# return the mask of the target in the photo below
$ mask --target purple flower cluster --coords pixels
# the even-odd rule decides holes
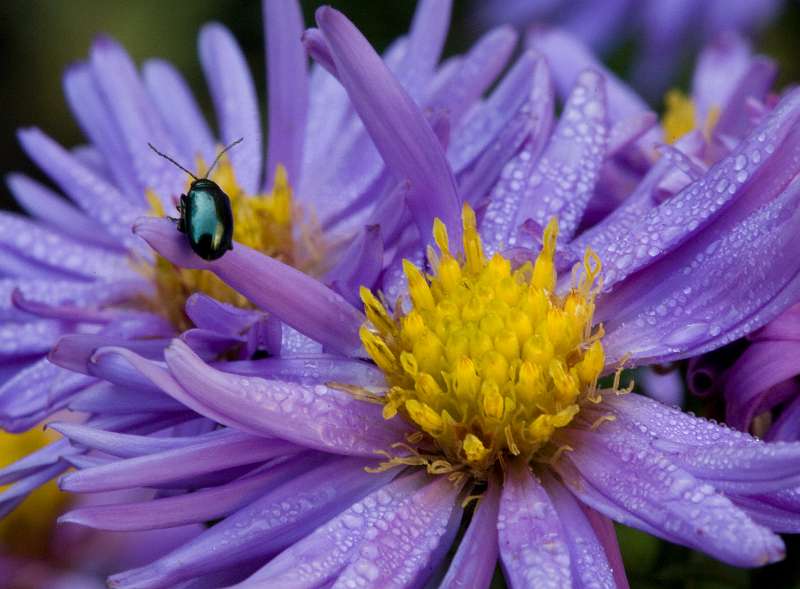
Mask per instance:
[[[658,0],[590,0],[537,2],[533,0],[496,0],[476,4],[476,17],[487,24],[513,23],[519,26],[554,26],[564,29],[600,53],[620,47],[621,41],[633,36],[637,49],[632,75],[637,85],[649,98],[656,98],[673,82],[681,61],[723,32],[734,31],[747,35],[754,35],[777,16],[785,3],[780,0],[711,0],[704,2],[685,0],[662,2]]]
[[[153,488],[153,499],[77,508],[61,521],[116,531],[152,530],[208,522],[208,530],[150,564],[112,576],[110,586],[131,589],[178,587],[487,587],[499,560],[510,587],[627,587],[612,520],[742,567],[762,566],[785,556],[780,533],[800,532],[800,443],[769,443],[624,390],[608,379],[623,365],[640,366],[698,356],[760,329],[796,303],[800,288],[800,90],[770,95],[775,67],[734,37],[725,37],[703,52],[682,122],[661,125],[640,99],[565,32],[535,31],[521,56],[498,81],[517,41],[506,26],[489,32],[464,54],[438,63],[449,24],[449,2],[420,1],[410,32],[379,56],[350,21],[331,7],[317,10],[317,27],[303,32],[297,5],[265,2],[270,94],[270,142],[264,167],[253,84],[232,38],[216,24],[201,33],[200,54],[209,76],[224,142],[244,135],[243,149],[230,153],[237,184],[247,195],[280,190],[282,166],[300,206],[315,216],[326,241],[324,272],[312,275],[279,256],[241,242],[214,263],[199,258],[168,219],[141,216],[148,189],[170,206],[184,184],[179,172],[147,150],[147,141],[188,161],[213,158],[214,141],[177,73],[161,61],[145,67],[143,83],[121,47],[99,40],[88,63],[67,73],[68,96],[93,145],[72,155],[35,130],[22,134],[26,150],[82,209],[68,209],[75,222],[92,223],[93,246],[40,213],[56,198],[31,180],[18,178],[18,194],[40,222],[7,215],[7,353],[19,366],[0,392],[3,427],[24,430],[62,406],[88,414],[85,423],[51,423],[65,438],[0,471],[0,506],[7,511],[39,484],[75,467],[60,479],[61,489],[75,494]],[[249,303],[245,309],[197,291],[186,300],[186,315],[195,327],[182,333],[160,313],[153,286],[129,261],[212,274]],[[285,239],[302,242],[302,228],[294,226]],[[33,232],[50,244],[38,252]],[[306,51],[317,64],[306,72]]]

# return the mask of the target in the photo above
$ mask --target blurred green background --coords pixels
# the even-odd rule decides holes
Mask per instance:
[[[137,63],[154,56],[171,60],[185,75],[204,109],[210,113],[210,102],[196,54],[196,35],[202,24],[213,19],[229,26],[243,47],[255,76],[260,97],[264,100],[265,82],[261,7],[258,1],[228,2],[221,0],[139,0],[135,2],[116,0],[73,0],[69,1],[3,0],[0,6],[0,56],[2,79],[0,90],[0,173],[21,170],[40,177],[16,144],[15,129],[25,126],[37,125],[66,147],[84,142],[64,100],[60,75],[67,65],[86,56],[92,37],[104,31],[123,43]],[[621,530],[620,538],[631,583],[634,588],[687,588],[706,589],[760,587],[800,589],[800,542],[788,537],[789,555],[785,562],[753,572],[730,568],[684,548],[668,545],[633,530]],[[414,7],[414,1],[378,2],[366,0],[350,0],[332,3],[345,12],[379,49],[407,29]],[[800,80],[800,4],[791,0],[776,23],[755,43],[758,50],[777,59],[781,65],[780,87]],[[447,52],[461,51],[480,31],[472,30],[467,17],[469,6],[464,1],[457,2]],[[633,44],[628,43],[608,60],[616,70],[625,70]],[[314,10],[321,2],[303,1],[307,24],[312,22]],[[0,192],[0,208],[15,208],[4,185]],[[690,63],[676,84],[686,86]]]

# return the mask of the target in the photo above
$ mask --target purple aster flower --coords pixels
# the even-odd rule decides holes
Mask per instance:
[[[618,47],[621,39],[634,38],[637,49],[632,75],[637,87],[652,99],[663,93],[674,79],[681,62],[719,34],[728,31],[734,31],[750,36],[756,34],[778,15],[784,3],[780,0],[713,0],[706,2],[682,0],[672,2],[621,0],[591,0],[538,2],[534,0],[497,0],[481,3],[476,15],[481,21],[492,25],[513,23],[519,26],[542,24],[558,26],[576,36],[596,51],[605,52]]]
[[[62,407],[84,412],[97,427],[133,434],[148,434],[197,417],[158,395],[121,390],[97,379],[102,373],[73,373],[75,342],[86,348],[122,343],[150,358],[160,358],[169,339],[188,329],[182,336],[207,358],[276,354],[282,349],[319,353],[351,337],[349,352],[360,345],[356,334],[346,334],[346,326],[359,313],[344,301],[358,304],[358,286],[376,284],[383,269],[383,259],[414,236],[405,229],[411,216],[402,203],[421,202],[426,195],[398,183],[383,161],[337,80],[320,65],[308,71],[299,6],[265,2],[269,96],[269,151],[264,159],[257,96],[243,57],[230,33],[215,23],[204,28],[199,39],[200,58],[207,76],[220,130],[215,138],[177,70],[161,60],[146,62],[141,76],[121,46],[104,37],[93,45],[89,61],[72,66],[63,79],[68,100],[90,143],[69,152],[35,128],[19,132],[23,148],[72,201],[66,201],[33,179],[13,174],[8,184],[31,218],[3,213],[2,296],[0,427],[13,432],[29,429]],[[399,40],[385,55],[405,90],[427,111],[438,134],[446,135],[448,122],[462,138],[448,156],[457,175],[480,192],[497,177],[506,156],[517,148],[526,122],[517,114],[526,97],[516,90],[533,69],[532,59],[521,60],[484,105],[476,103],[505,67],[517,38],[507,27],[486,34],[469,53],[449,62],[449,68],[436,69],[448,24],[450,3],[422,2],[407,39]],[[272,308],[287,304],[278,297],[267,306],[270,316],[210,273],[178,268],[152,252],[131,230],[133,220],[150,211],[168,215],[187,184],[187,175],[148,149],[148,142],[199,172],[212,161],[220,146],[240,136],[246,139],[216,166],[212,177],[233,200],[235,240],[321,280],[313,283],[315,293],[329,285],[343,305],[340,316],[325,319],[326,331],[315,342],[291,328],[297,321],[282,322]],[[2,471],[0,484],[17,483],[0,495],[0,505],[11,506],[43,482],[64,471],[79,452],[59,442]],[[206,322],[210,307],[217,321]],[[197,430],[210,427],[200,419]],[[309,321],[322,320],[311,312]]]
[[[462,135],[444,114],[419,109],[411,94],[345,16],[325,7],[304,39],[313,57],[338,79],[395,181],[379,228],[385,240],[377,292],[360,288],[361,305],[354,306],[327,284],[240,243],[216,263],[199,259],[166,219],[139,219],[134,231],[177,267],[209,270],[243,296],[323,347],[312,352],[283,345],[269,359],[210,359],[197,338],[174,339],[159,360],[97,338],[73,337],[58,345],[58,361],[104,379],[107,410],[133,395],[157,417],[184,415],[181,431],[119,433],[97,425],[56,424],[75,453],[68,458],[79,470],[60,479],[63,490],[80,493],[147,487],[161,491],[153,500],[77,509],[63,520],[116,531],[164,528],[195,522],[215,522],[204,534],[151,564],[110,578],[111,586],[137,589],[178,586],[298,587],[357,586],[487,586],[499,557],[510,586],[626,586],[611,519],[741,566],[760,566],[784,556],[778,532],[798,532],[799,444],[770,444],[597,381],[626,361],[634,365],[675,360],[712,350],[768,323],[798,298],[800,262],[793,254],[798,236],[800,93],[791,91],[728,151],[673,194],[656,198],[657,186],[676,158],[652,167],[622,205],[584,230],[585,213],[609,161],[629,148],[647,158],[636,143],[654,124],[651,118],[619,110],[619,85],[596,69],[580,71],[556,122],[548,64],[533,52],[520,58],[526,74],[471,109],[471,117],[496,113]],[[232,308],[197,297],[192,314],[201,328],[229,337],[238,315]],[[466,90],[465,72],[446,62],[426,90],[431,92],[446,80]],[[483,143],[492,154],[455,173],[454,154]],[[451,563],[445,562],[466,508],[472,516]],[[498,181],[486,183],[483,167],[505,163]],[[351,261],[359,268],[375,268],[367,248]],[[432,36],[439,20],[416,20]],[[413,224],[403,223],[403,198]],[[517,107],[492,110],[501,99]]]

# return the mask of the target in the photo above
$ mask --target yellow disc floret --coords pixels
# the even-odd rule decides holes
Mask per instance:
[[[233,240],[314,275],[321,272],[323,247],[318,232],[314,231],[302,234],[296,240],[294,218],[298,212],[293,204],[292,193],[284,166],[278,166],[272,191],[265,194],[249,195],[241,188],[236,180],[232,165],[224,156],[215,168],[211,177],[230,198],[234,221]],[[203,292],[222,302],[245,308],[253,308],[248,300],[221,281],[216,275],[208,271],[180,268],[158,255],[151,271],[157,291],[157,308],[181,331],[191,326],[184,312],[185,301],[194,292]],[[165,213],[157,197],[150,192],[147,197],[156,214],[162,217]],[[201,161],[198,169],[204,169]]]
[[[570,423],[583,401],[596,395],[596,383],[604,365],[604,352],[600,341],[601,329],[592,330],[596,278],[600,270],[599,258],[587,250],[580,279],[565,295],[556,293],[557,275],[554,262],[558,226],[553,219],[545,229],[542,249],[534,263],[513,268],[511,262],[498,253],[486,260],[472,209],[465,207],[463,215],[463,255],[451,252],[445,226],[437,219],[433,233],[439,252],[428,251],[433,276],[427,276],[407,260],[403,265],[408,282],[412,310],[391,315],[375,295],[363,287],[361,293],[369,323],[361,328],[361,337],[368,353],[385,374],[389,388],[382,400],[385,419],[400,414],[432,440],[446,462],[479,475],[507,455],[521,455],[530,460],[542,455],[554,432]]]
[[[692,99],[678,89],[672,89],[665,96],[665,110],[662,120],[666,143],[673,144],[684,136],[698,128],[698,124],[703,124],[702,130],[708,140],[719,119],[720,111],[718,107],[711,108],[704,120],[699,121],[695,105]]]

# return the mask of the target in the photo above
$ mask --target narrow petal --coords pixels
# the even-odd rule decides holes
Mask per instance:
[[[703,551],[720,560],[736,566],[758,566],[784,558],[784,547],[780,538],[767,529],[754,523],[747,515],[713,487],[673,464],[665,454],[652,448],[632,445],[624,437],[606,434],[601,428],[593,432],[570,430],[566,436],[574,450],[554,465],[566,486],[584,503],[621,523],[642,529],[659,537]]]
[[[406,428],[399,420],[383,420],[380,406],[355,399],[342,392],[320,385],[312,386],[234,375],[216,370],[205,364],[180,340],[175,340],[165,353],[168,365],[176,379],[188,394],[221,413],[232,415],[237,421],[248,424],[250,428],[315,449],[345,454],[372,456],[376,450],[388,449],[392,443],[401,440]]]
[[[306,462],[304,472],[288,480],[217,524],[195,539],[149,565],[113,576],[110,580],[112,586],[121,589],[150,589],[175,586],[178,581],[193,578],[234,565],[265,558],[299,540],[361,498],[386,484],[392,478],[391,474],[378,475],[365,472],[364,467],[369,463],[362,460],[317,456],[296,457]],[[295,470],[290,465],[278,468]]]
[[[137,222],[134,231],[148,242],[159,253],[178,266],[211,270],[224,281],[259,307],[276,315],[283,321],[299,331],[336,351],[349,355],[361,349],[358,331],[365,319],[362,314],[351,306],[345,299],[316,280],[278,261],[237,243],[233,250],[215,262],[206,262],[192,252],[185,237],[168,220],[144,218]]]
[[[142,187],[128,156],[127,146],[118,125],[99,88],[89,63],[79,63],[67,68],[63,80],[64,92],[69,105],[84,134],[101,153],[107,172],[119,190],[116,194],[128,202],[138,205],[143,204],[142,195]],[[91,166],[86,166],[95,171]]]
[[[448,569],[447,574],[440,585],[440,589],[454,589],[470,587],[477,589],[489,588],[495,569],[499,552],[497,530],[497,524],[501,486],[491,479],[489,485],[473,515],[468,528]]]
[[[144,63],[143,70],[144,82],[150,97],[174,140],[177,151],[172,157],[179,157],[182,163],[192,169],[198,156],[202,157],[207,164],[211,163],[216,155],[216,144],[207,122],[188,85],[179,71],[168,62],[158,59],[152,59]],[[157,146],[162,152],[165,147]]]
[[[301,39],[304,27],[301,10],[297,1],[279,3],[263,0],[265,34],[267,49],[268,103],[268,127],[269,131],[267,165],[265,172],[268,188],[277,165],[281,164],[285,167],[290,183],[298,185],[302,157],[309,97],[307,58]]]
[[[282,380],[307,384],[344,383],[357,383],[361,386],[381,388],[387,386],[382,372],[373,363],[343,358],[339,356],[320,354],[301,354],[257,360],[231,361],[224,363],[224,371],[247,376],[255,376],[270,380]]]
[[[563,529],[563,537],[569,547],[573,586],[577,589],[617,589],[613,569],[607,558],[605,550],[576,498],[548,472],[543,478],[543,482]]]
[[[492,190],[486,212],[481,222],[480,231],[485,248],[492,253],[505,249],[508,245],[512,235],[516,230],[515,222],[519,208],[528,197],[528,184],[526,180],[530,177],[551,134],[554,116],[554,99],[550,71],[545,61],[540,58],[534,61],[534,67],[527,92],[526,108],[529,109],[530,123],[529,137],[525,142],[521,150],[504,167],[497,183]],[[526,54],[532,60],[533,54]]]
[[[242,478],[227,484],[194,491],[188,494],[154,499],[142,502],[80,507],[68,512],[59,518],[59,523],[73,523],[98,529],[117,531],[133,531],[174,527],[191,523],[202,523],[222,518],[255,501],[271,487],[276,486],[300,474],[306,467],[301,461],[291,460],[280,465]]]
[[[297,451],[297,447],[287,442],[256,437],[251,435],[232,432],[208,441],[202,441],[186,447],[117,461],[72,473],[62,478],[60,484],[62,490],[73,492],[98,492],[148,486],[156,487],[164,484],[243,465],[254,464]]]
[[[264,589],[272,587],[291,587],[295,589],[310,589],[330,584],[353,559],[362,545],[382,528],[389,528],[396,515],[427,482],[425,475],[419,473],[414,475],[400,477],[391,483],[380,488],[343,511],[337,516],[277,556],[248,580],[241,584],[237,589]]]
[[[512,589],[531,587],[572,587],[569,549],[563,536],[563,531],[554,507],[544,488],[531,472],[527,464],[522,461],[516,461],[508,468],[500,500],[498,521],[497,525],[501,560],[506,578]]]
[[[409,32],[406,50],[399,65],[393,70],[396,74],[400,83],[411,96],[418,101],[421,97],[429,81],[440,58],[449,28],[452,5],[452,0],[421,0],[417,4]]]
[[[769,391],[772,387],[795,376],[800,372],[800,368],[797,364],[797,359],[800,354],[800,342],[790,341],[776,341],[772,342],[755,342],[749,347],[726,374],[725,398],[726,404],[726,422],[733,427],[747,432],[753,419],[758,413],[771,410],[772,406],[781,402],[782,398],[770,398]]]
[[[383,268],[384,248],[380,225],[371,225],[364,228],[354,239],[342,255],[340,261],[326,276],[326,281],[332,284],[334,289],[356,307],[360,306],[359,290],[362,286],[372,289]]]
[[[552,136],[544,151],[533,175],[528,179],[529,187],[528,198],[523,201],[517,214],[516,224],[520,225],[529,217],[544,227],[552,216],[559,220],[559,234],[568,241],[577,229],[587,203],[593,193],[605,155],[608,131],[607,122],[605,85],[600,73],[587,69],[579,75]]]
[[[368,534],[369,542],[360,546],[347,567],[338,578],[334,586],[339,589],[355,586],[378,589],[389,588],[396,589],[424,585],[438,562],[434,555],[444,556],[453,537],[447,531],[457,529],[461,514],[461,508],[457,500],[461,485],[454,484],[445,477],[440,476],[410,497],[408,501],[397,510],[391,524],[387,526],[375,526],[375,533]]]
[[[128,248],[134,248],[135,239],[129,231],[134,219],[143,213],[144,209],[132,204],[112,185],[97,175],[38,129],[30,128],[18,131],[18,138],[27,155],[90,217],[97,221],[113,236]]]
[[[740,220],[758,207],[774,199],[787,188],[798,171],[788,155],[796,150],[798,137],[792,130],[800,120],[800,90],[787,95],[771,115],[727,156],[714,165],[703,177],[657,207],[639,216],[636,223],[624,226],[621,233],[617,216],[612,216],[597,226],[589,239],[582,242],[597,252],[604,264],[604,285],[607,290],[629,275],[655,262],[684,242],[701,233],[711,239],[717,232],[708,230],[710,225],[721,218]]]
[[[399,179],[407,179],[413,188],[407,198],[422,236],[432,235],[433,220],[438,217],[444,221],[450,232],[453,243],[460,244],[460,200],[456,192],[455,182],[441,145],[421,112],[359,31],[339,12],[324,6],[317,11],[317,21],[328,42],[342,83],[347,90],[354,107],[388,166]]]
[[[164,199],[180,193],[185,181],[184,173],[169,162],[159,157],[148,148],[148,141],[167,153],[174,150],[170,137],[146,91],[133,62],[122,46],[108,37],[100,36],[94,43],[91,50],[90,62],[94,79],[114,120],[124,142],[129,165],[135,172],[141,190],[152,189]]]
[[[71,205],[61,196],[39,183],[21,174],[10,174],[6,179],[9,187],[18,203],[28,214],[74,239],[111,249],[123,250],[124,245],[109,235],[103,226]]]
[[[243,54],[235,39],[228,29],[219,24],[214,23],[202,27],[199,38],[199,50],[201,62],[211,93],[223,142],[227,145],[239,138],[244,138],[244,142],[231,151],[228,155],[236,173],[237,180],[247,193],[254,194],[259,193],[263,153],[260,116],[254,85]]]
[[[64,407],[75,394],[94,381],[91,377],[66,371],[43,358],[20,371],[12,378],[2,384],[0,388],[0,427],[11,432],[19,432],[29,429],[57,410]]]
[[[713,109],[724,109],[736,85],[748,66],[751,58],[751,51],[746,40],[732,31],[718,37],[708,44],[699,55],[692,79],[692,90],[691,94],[697,110],[698,120],[705,121]]]

